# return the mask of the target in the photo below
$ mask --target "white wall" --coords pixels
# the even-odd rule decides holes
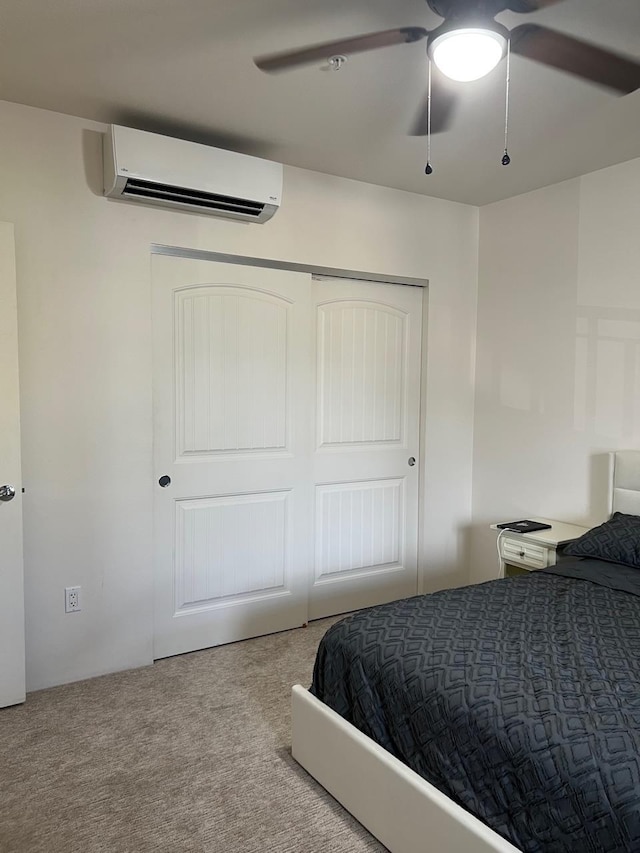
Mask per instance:
[[[25,526],[25,558],[28,690],[151,662],[152,637],[151,586],[152,436],[150,290],[150,244],[159,243],[377,273],[430,278],[427,422],[427,490],[424,528],[426,547],[425,586],[430,589],[466,581],[466,538],[471,515],[471,468],[477,272],[477,209],[287,167],[283,208],[270,224],[256,226],[108,201],[101,197],[100,126],[85,120],[0,102],[0,219],[15,222],[18,275]],[[64,615],[63,587],[74,584],[83,585],[83,612]]]
[[[495,535],[486,529],[490,522],[538,515],[586,524],[600,523],[606,516],[607,451],[640,447],[640,159],[482,208],[480,214],[478,337],[473,478],[473,550],[470,578],[483,581],[496,573]]]

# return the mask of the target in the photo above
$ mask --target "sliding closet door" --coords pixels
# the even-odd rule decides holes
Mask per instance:
[[[311,281],[309,274],[157,255],[152,262],[154,358],[155,654],[157,658],[299,626],[312,619],[415,594],[417,585],[418,472],[422,295],[421,288],[339,280]]]
[[[155,564],[155,658],[303,625],[307,618],[308,579],[312,558],[311,422],[313,361],[310,275],[156,255],[152,261],[154,354]]]
[[[313,619],[416,594],[417,586],[418,475],[422,302],[422,288],[337,280],[316,280],[313,284],[316,350],[316,394],[314,472],[314,569],[310,584],[309,616]]]

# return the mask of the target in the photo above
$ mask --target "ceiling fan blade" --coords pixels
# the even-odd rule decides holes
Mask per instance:
[[[446,131],[451,127],[458,102],[457,95],[434,75],[432,79],[431,124],[431,133],[436,134]],[[425,93],[423,100],[416,114],[409,133],[410,136],[426,136],[428,132],[428,94]]]
[[[342,40],[311,46],[297,50],[255,58],[254,62],[259,69],[266,72],[278,72],[306,64],[324,60],[336,55],[347,55],[372,50],[397,44],[410,43],[418,41],[428,36],[430,32],[420,27],[404,27],[357,36]]]
[[[512,52],[546,65],[562,70],[625,94],[632,92],[640,87],[640,64],[636,61],[562,33],[534,24],[524,24],[513,29],[510,35]]]
[[[514,12],[521,13],[531,13],[546,7],[555,5],[565,0],[508,0],[506,8]]]

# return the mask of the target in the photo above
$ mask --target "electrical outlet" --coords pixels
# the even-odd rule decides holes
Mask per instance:
[[[65,612],[67,613],[79,611],[81,610],[81,586],[65,587]]]

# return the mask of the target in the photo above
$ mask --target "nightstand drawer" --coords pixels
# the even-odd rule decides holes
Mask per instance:
[[[549,548],[532,543],[532,542],[504,537],[501,541],[500,545],[501,557],[506,563],[529,566],[533,568],[544,568],[548,566],[549,552]]]

